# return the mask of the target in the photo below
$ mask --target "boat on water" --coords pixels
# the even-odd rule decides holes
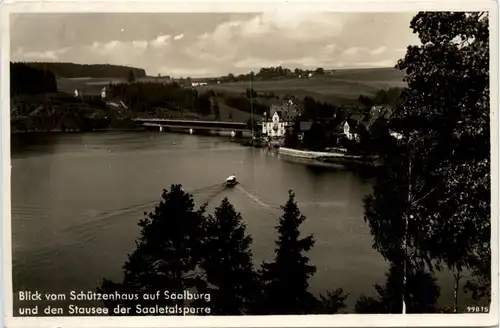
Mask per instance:
[[[237,183],[238,185],[238,183],[235,176],[233,175],[229,176],[226,180],[226,186],[228,187],[232,187],[236,185]]]

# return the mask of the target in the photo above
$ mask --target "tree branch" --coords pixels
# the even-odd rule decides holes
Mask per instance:
[[[435,187],[430,190],[430,191],[420,198],[412,202],[412,205],[416,205],[416,204],[424,199],[432,193],[437,187],[437,184]]]

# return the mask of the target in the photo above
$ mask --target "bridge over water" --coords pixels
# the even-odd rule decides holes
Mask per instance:
[[[162,130],[165,129],[175,129],[202,130],[225,131],[233,131],[237,133],[248,132],[252,130],[248,128],[247,123],[239,122],[217,121],[188,120],[169,119],[153,118],[136,118],[134,121],[141,124],[146,127],[155,127]]]

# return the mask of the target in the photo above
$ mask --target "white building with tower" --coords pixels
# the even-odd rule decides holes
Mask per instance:
[[[284,136],[285,134],[286,129],[287,125],[285,121],[282,120],[280,116],[278,111],[275,111],[272,115],[271,119],[269,120],[265,119],[262,125],[262,134],[272,138],[280,138]]]
[[[271,138],[280,138],[284,137],[286,130],[290,124],[300,112],[299,107],[291,100],[286,100],[280,105],[270,105],[270,116],[268,117],[265,112],[262,125],[262,134],[267,136]]]

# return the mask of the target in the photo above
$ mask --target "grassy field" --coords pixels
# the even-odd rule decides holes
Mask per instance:
[[[337,70],[332,77],[315,77],[304,79],[290,79],[263,81],[252,81],[252,87],[259,95],[272,92],[277,96],[292,95],[299,99],[309,96],[318,101],[323,101],[338,105],[349,105],[356,104],[358,96],[362,94],[367,95],[374,94],[377,90],[404,86],[403,78],[404,73],[393,68],[374,68],[370,69],[345,69]],[[250,85],[249,81],[238,81],[238,82],[215,84],[197,87],[200,92],[212,89],[218,93],[217,100],[219,104],[221,119],[227,120],[231,114],[234,121],[245,121],[249,118],[250,114],[225,105],[224,97],[228,95],[243,94]],[[61,78],[57,80],[59,92],[73,93],[76,88],[81,90],[84,95],[99,95],[102,88],[110,83],[126,82],[122,79],[110,78],[79,78],[69,79]],[[159,78],[147,77],[136,80],[140,82],[158,81]],[[274,100],[259,97],[257,101],[267,105]]]
[[[315,77],[304,79],[289,79],[265,81],[253,81],[252,86],[258,93],[271,92],[277,94],[290,94],[316,96],[321,98],[342,99],[355,99],[361,94],[372,94],[380,89],[386,89],[392,87],[400,87],[404,86],[403,78],[404,74],[400,71],[392,68],[375,68],[371,69],[348,69],[336,71],[333,76],[325,77]],[[232,93],[243,93],[246,89],[250,87],[250,81],[239,81],[235,82],[199,87],[201,89],[212,89]]]
[[[276,94],[299,94],[328,96],[349,99],[356,98],[361,94],[370,94],[379,89],[385,89],[391,87],[400,87],[404,85],[403,78],[403,72],[392,68],[374,68],[370,69],[349,69],[337,70],[332,77],[315,77],[304,79],[291,79],[264,81],[254,81],[251,86],[258,92],[273,92]],[[73,92],[75,88],[92,93],[98,94],[102,87],[107,85],[111,82],[124,82],[124,79],[108,78],[82,78],[68,79],[62,78],[57,80],[59,90],[65,92]],[[243,93],[250,85],[249,81],[237,81],[239,82],[226,83],[197,87],[200,90],[212,89],[229,93]],[[158,81],[158,78],[150,77],[138,79],[138,81]]]

